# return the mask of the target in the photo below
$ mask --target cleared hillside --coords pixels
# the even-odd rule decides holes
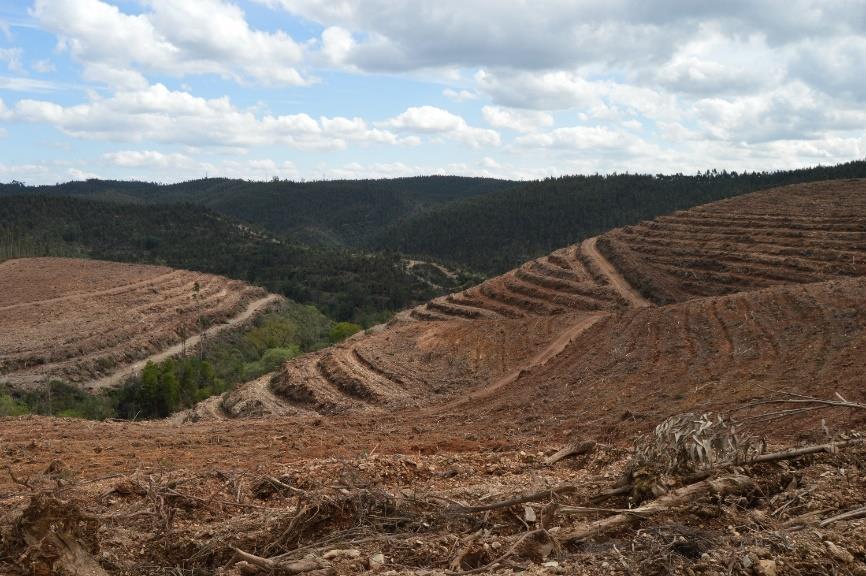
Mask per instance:
[[[598,243],[601,250],[646,297],[660,304],[682,301],[691,298],[733,293],[792,283],[809,283],[835,278],[857,277],[866,274],[866,185],[863,180],[850,180],[832,184],[818,183],[779,188],[699,207],[610,232],[601,236]]]
[[[866,345],[866,277],[840,267],[836,254],[858,257],[866,182],[852,182],[773,190],[675,215],[681,222],[711,214],[712,237],[694,234],[688,224],[666,232],[692,254],[708,249],[730,225],[740,239],[717,256],[720,261],[746,262],[734,284],[661,275],[659,265],[636,249],[651,242],[623,229],[562,249],[472,289],[403,313],[395,321],[350,338],[339,345],[289,360],[279,371],[207,401],[167,422],[87,422],[44,418],[0,419],[0,433],[9,474],[0,476],[0,542],[13,552],[0,556],[0,569],[22,574],[20,557],[42,567],[54,561],[51,537],[38,540],[49,517],[57,535],[86,551],[78,556],[110,573],[140,573],[143,565],[239,576],[272,572],[346,575],[379,571],[406,575],[517,572],[532,574],[860,574],[866,570],[864,452]],[[603,248],[606,239],[630,235],[633,268]],[[815,232],[819,241],[804,249],[780,232],[765,240],[768,221],[777,229]],[[797,250],[788,260],[769,257],[781,244]],[[670,304],[645,289],[656,280]],[[691,257],[677,263],[688,272],[700,270]],[[736,430],[714,416],[737,416]],[[648,237],[659,220],[636,227]],[[689,466],[667,465],[674,456]]]
[[[653,425],[671,414],[687,412],[726,412],[760,399],[778,396],[780,391],[821,398],[835,398],[836,393],[860,402],[866,401],[862,380],[866,365],[866,277],[796,285],[788,285],[719,297],[699,298],[668,306],[647,308],[606,317],[572,340],[552,361],[529,370],[492,396],[481,411],[491,423],[518,412],[533,415],[536,424],[594,435],[603,427],[623,437]],[[866,425],[866,412],[842,411],[808,412],[762,425],[761,432],[772,437],[796,436],[824,417],[832,429]],[[767,411],[767,405],[755,410],[736,413],[747,422],[749,416]]]
[[[835,331],[839,326],[813,327],[821,315],[803,304],[786,293],[760,292],[765,299],[750,305],[751,292],[774,287],[808,291],[827,282],[865,274],[866,182],[856,180],[831,183],[807,184],[764,191],[708,205],[611,232],[559,250],[467,290],[436,299],[398,315],[396,322],[333,348],[303,356],[286,364],[267,384],[246,385],[178,419],[315,413],[328,414],[434,405],[472,398],[489,387],[505,394],[512,385],[536,395],[537,385],[521,386],[528,373],[552,365],[555,359],[579,355],[578,342],[594,342],[600,365],[609,366],[624,349],[636,381],[660,368],[644,363],[647,352],[658,362],[672,362],[670,377],[684,383],[679,368],[698,362],[687,355],[707,352],[691,341],[698,337],[727,343],[733,319],[720,318],[712,296],[736,293],[742,321],[754,332],[768,334],[748,352],[770,367],[769,384],[807,390],[814,378],[798,371],[797,378],[779,381],[774,362],[792,362],[778,353],[786,344],[773,339],[776,332]],[[694,372],[691,386],[707,387],[717,371],[741,382],[747,381],[735,363],[741,357],[721,355],[712,369]],[[609,327],[617,341],[593,340],[600,327]],[[824,303],[825,313],[848,314],[840,299],[837,311],[830,300]],[[661,306],[657,304],[697,301],[697,308]],[[561,377],[585,390],[588,383],[567,380],[576,373],[571,369]],[[639,338],[654,338],[659,349],[639,345]],[[728,267],[725,273],[708,274],[706,267]],[[589,380],[605,372],[600,366],[592,368]],[[854,381],[846,380],[842,388],[850,393]],[[563,399],[562,410],[573,406],[570,399]],[[615,396],[623,391],[619,386],[608,391]],[[827,359],[815,358],[813,363],[823,365]],[[680,358],[667,349],[684,351]],[[547,373],[544,382],[556,381]],[[687,332],[702,329],[700,336]],[[788,314],[779,320],[773,314]]]
[[[91,388],[118,386],[124,374],[142,365],[147,358],[157,360],[166,355],[181,352],[185,342],[192,347],[204,328],[212,335],[231,323],[242,322],[279,298],[247,284],[213,275],[161,267],[61,258],[11,259],[0,264],[0,380],[24,389],[56,378]]]

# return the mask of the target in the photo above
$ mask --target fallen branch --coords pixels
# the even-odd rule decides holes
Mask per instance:
[[[544,463],[546,466],[550,466],[563,459],[574,456],[585,454],[593,450],[595,446],[595,441],[581,441],[579,442],[575,442],[561,449],[549,457],[545,459]]]
[[[315,560],[305,559],[289,562],[281,562],[259,556],[246,552],[235,547],[232,547],[237,559],[242,560],[276,574],[294,575],[309,572],[323,568],[323,564]]]
[[[862,438],[858,438],[850,440],[818,445],[812,445],[799,448],[788,449],[783,451],[758,455],[744,461],[736,460],[721,462],[705,470],[686,476],[683,480],[683,485],[692,484],[708,478],[715,472],[735,466],[744,466],[793,459],[802,456],[824,452],[835,453],[838,449],[857,444],[862,444],[866,439]]]
[[[791,459],[801,456],[823,452],[833,453],[839,449],[849,446],[863,443],[866,439],[858,438],[851,440],[794,448],[778,452],[758,455],[746,461],[729,461],[721,462],[712,467],[688,476],[683,479],[684,485],[693,484],[709,478],[713,473],[734,466],[742,466]],[[448,500],[460,513],[474,513],[506,508],[516,505],[550,499],[555,496],[573,493],[579,489],[577,485],[565,484],[556,487],[526,494],[509,499],[486,504],[467,506]],[[631,483],[618,487],[612,488],[593,496],[588,499],[588,503],[596,504],[612,497],[630,494],[634,487]]]
[[[866,507],[861,507],[863,508],[856,509],[825,519],[818,524],[818,527],[822,528],[838,521],[855,519],[857,518],[866,517]]]
[[[265,480],[270,483],[276,487],[283,489],[298,495],[305,495],[308,493],[306,491],[292,486],[283,482],[275,477],[269,476],[264,476]]]
[[[773,390],[762,386],[758,386],[769,391],[789,398],[773,398],[760,400],[745,404],[732,410],[732,412],[774,404],[799,405],[800,407],[787,409],[748,417],[741,420],[742,422],[751,421],[765,421],[774,420],[800,413],[829,408],[844,408],[860,410],[866,410],[866,404],[849,401],[839,393],[835,393],[837,400],[829,400],[787,391]]]
[[[601,535],[630,523],[638,517],[648,517],[669,511],[674,508],[692,502],[698,497],[711,493],[721,495],[744,492],[754,486],[752,479],[746,476],[734,476],[705,481],[675,490],[649,503],[624,513],[593,522],[585,526],[560,535],[560,539],[565,542],[580,542],[592,537]]]
[[[506,500],[485,504],[470,506],[465,506],[458,503],[454,503],[459,510],[459,512],[470,513],[482,512],[510,507],[516,505],[531,502],[535,502],[552,498],[554,495],[558,495],[570,493],[577,491],[579,487],[575,485],[566,484],[552,488],[522,495]]]

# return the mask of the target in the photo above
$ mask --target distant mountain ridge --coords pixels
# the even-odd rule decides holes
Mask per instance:
[[[842,164],[783,171],[747,173],[709,171],[693,175],[651,175],[627,174],[568,176],[528,182],[449,176],[432,176],[379,180],[354,180],[299,182],[282,181],[258,182],[212,178],[167,185],[97,180],[45,186],[0,185],[0,195],[23,195],[67,196],[129,204],[189,203],[203,206],[226,217],[258,226],[295,244],[377,252],[394,252],[420,259],[432,258],[493,276],[560,247],[576,243],[610,229],[633,224],[675,211],[768,188],[807,182],[866,177],[866,161],[860,160]]]
[[[280,236],[296,238],[305,244],[362,246],[382,229],[436,206],[513,187],[518,183],[506,180],[444,176],[431,176],[380,180],[348,180],[303,182],[285,181],[255,182],[233,179],[209,178],[166,185],[151,183],[104,180],[88,180],[45,186],[0,185],[0,196],[27,194],[62,196],[135,204],[165,204],[188,203],[204,206],[228,217],[257,224]]]

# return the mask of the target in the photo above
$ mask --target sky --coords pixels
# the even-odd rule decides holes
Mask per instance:
[[[205,177],[320,179],[449,174],[525,179],[580,173],[693,173],[707,169],[768,170],[836,163],[866,157],[866,0],[32,0],[4,0],[0,5],[0,182],[53,183],[94,177],[169,182]]]

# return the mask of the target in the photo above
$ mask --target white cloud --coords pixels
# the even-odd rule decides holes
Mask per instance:
[[[541,73],[517,72],[510,70],[491,71],[481,69],[475,76],[479,90],[491,98],[494,102],[510,107],[543,110],[559,110],[589,106],[598,101],[596,86],[576,73],[564,71],[553,71]]]
[[[0,62],[6,65],[8,70],[14,72],[23,72],[22,57],[23,52],[21,48],[0,48]]]
[[[338,26],[333,26],[326,29],[322,32],[322,53],[329,63],[335,65],[342,65],[354,48],[355,44],[354,40],[350,32]]]
[[[484,106],[482,109],[482,114],[486,122],[491,126],[495,128],[504,128],[520,132],[531,132],[552,126],[554,122],[553,116],[544,112],[512,109],[494,106]]]
[[[42,59],[33,63],[32,68],[37,72],[45,74],[56,71],[56,67],[52,61],[48,59]]]
[[[431,135],[439,135],[462,142],[472,147],[495,146],[500,144],[500,136],[496,131],[469,126],[463,118],[448,111],[434,106],[421,106],[419,107],[411,107],[399,115],[381,123],[382,126],[407,131]]]
[[[103,155],[104,159],[117,166],[125,168],[153,167],[160,168],[188,168],[194,166],[195,162],[188,156],[178,153],[164,153],[152,150],[139,151],[131,150],[110,152]]]
[[[269,180],[275,177],[282,179],[298,179],[298,172],[294,164],[290,161],[279,162],[267,159],[254,159],[242,161],[228,160],[217,163],[203,162],[200,167],[210,176],[251,180]]]
[[[123,87],[142,87],[142,71],[183,76],[193,74],[214,74],[240,81],[250,80],[267,84],[301,85],[310,82],[298,70],[303,54],[302,47],[283,31],[265,32],[250,28],[241,9],[236,5],[220,0],[150,0],[145,2],[146,10],[140,14],[129,14],[101,0],[36,0],[31,13],[43,27],[59,35],[59,48],[69,51],[84,67],[87,78]]]
[[[172,91],[159,83],[140,91],[121,91],[106,99],[95,99],[88,103],[65,107],[46,101],[24,99],[15,104],[14,115],[18,120],[51,124],[68,134],[80,138],[119,141],[145,141],[215,147],[243,147],[272,144],[283,144],[300,149],[345,149],[347,142],[399,144],[399,138],[394,134],[380,129],[370,129],[361,119],[325,118],[317,120],[306,114],[256,116],[253,112],[236,108],[227,97],[208,99],[197,97],[185,92]]]
[[[48,92],[56,90],[57,87],[54,82],[26,77],[10,77],[0,76],[0,89],[17,92]]]
[[[639,137],[629,132],[618,131],[602,126],[575,126],[558,128],[548,132],[522,135],[515,140],[518,144],[535,148],[555,148],[571,150],[600,152],[614,151],[625,156],[649,152],[650,146]]]
[[[49,124],[76,138],[122,142],[152,142],[206,147],[239,148],[280,144],[303,150],[322,150],[345,149],[350,144],[365,145],[418,146],[421,142],[420,135],[442,136],[475,147],[499,144],[499,135],[494,131],[470,126],[460,117],[441,109],[430,107],[411,108],[402,114],[373,128],[363,118],[327,117],[314,118],[304,113],[285,115],[258,115],[254,111],[239,109],[226,97],[206,99],[180,91],[172,91],[159,83],[142,90],[119,91],[109,98],[95,98],[85,104],[62,106],[47,100],[21,99],[7,115],[21,121]]]
[[[458,102],[463,102],[478,99],[478,94],[464,89],[459,91],[452,89],[448,88],[443,91],[443,95],[453,101]]]
[[[674,91],[689,94],[749,94],[769,86],[776,85],[785,79],[788,56],[787,51],[775,51],[768,46],[765,36],[761,34],[729,36],[722,33],[718,25],[704,24],[698,37],[679,46],[669,61],[655,70],[655,77],[661,85]]]
[[[836,132],[862,131],[862,127],[866,124],[866,111],[860,108],[846,109],[834,104],[831,98],[799,82],[792,82],[776,88],[772,91],[752,96],[736,98],[708,98],[697,101],[694,106],[699,127],[707,138],[733,142],[757,143],[778,140],[810,140]]]

